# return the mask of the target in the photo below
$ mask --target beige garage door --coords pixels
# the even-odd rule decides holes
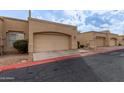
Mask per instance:
[[[39,34],[35,34],[34,37],[34,52],[50,51],[59,50],[65,50],[69,49],[70,37],[69,36],[58,33],[41,33]]]
[[[96,37],[96,46],[99,47],[105,46],[105,38],[101,37]]]
[[[122,41],[122,46],[124,46],[124,38]]]
[[[111,39],[110,42],[110,46],[116,46],[116,44],[117,40],[115,39]]]

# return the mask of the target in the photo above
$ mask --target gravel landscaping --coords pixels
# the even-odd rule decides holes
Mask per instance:
[[[0,56],[0,66],[10,65],[20,63],[26,62],[28,58],[28,55],[26,54],[17,54],[13,55],[8,55]]]

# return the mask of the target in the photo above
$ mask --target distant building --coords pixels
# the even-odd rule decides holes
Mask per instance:
[[[84,46],[92,48],[99,47],[105,47],[109,46],[107,47],[112,46],[118,46],[120,42],[123,46],[124,44],[124,35],[122,40],[122,36],[120,36],[117,34],[110,33],[110,31],[103,31],[99,32],[93,31],[89,31],[91,32],[86,32],[78,34],[78,40],[80,43],[80,45],[84,45]]]
[[[119,44],[123,46],[124,46],[124,35],[120,35],[119,38]]]

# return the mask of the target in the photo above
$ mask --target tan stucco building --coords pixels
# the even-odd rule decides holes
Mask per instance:
[[[35,53],[47,51],[57,51],[62,50],[77,49],[78,46],[81,45],[83,45],[87,47],[94,48],[103,46],[118,46],[119,44],[124,45],[124,35],[119,35],[111,33],[109,32],[111,31],[103,31],[99,32],[93,31],[81,33],[77,32],[77,27],[75,26],[67,25],[49,21],[41,20],[34,18],[28,18],[28,20],[23,20],[14,18],[4,17],[0,17],[0,53],[13,53],[17,52],[17,50],[13,48],[13,43],[17,40],[21,39],[25,39],[28,40],[29,44],[28,49],[29,54],[32,58],[32,54]],[[76,45],[78,44],[80,45]]]
[[[120,41],[122,38],[117,34],[110,33],[110,31],[104,31],[98,32],[94,31],[90,31],[90,32],[79,33],[78,36],[78,40],[80,43],[80,45],[83,45],[87,47],[93,48],[97,47],[112,46],[117,46],[121,43],[119,42],[124,43],[124,41]]]
[[[119,42],[123,47],[124,45],[124,35],[120,35],[119,38]]]
[[[30,18],[27,20],[23,20],[12,18],[4,17],[0,17],[0,50],[4,52],[5,53],[13,53],[17,52],[17,50],[13,48],[13,42],[20,39],[25,39],[29,41],[29,46],[28,50],[29,54],[31,54],[35,52],[50,51],[66,50],[73,49],[77,49],[77,31],[75,26],[67,25],[54,22],[47,21],[43,20],[36,19],[34,18]]]

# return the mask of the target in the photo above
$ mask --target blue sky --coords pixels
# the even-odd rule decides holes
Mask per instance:
[[[124,10],[93,10],[84,10],[80,11],[76,10],[45,10],[32,10],[32,17],[47,20],[61,23],[73,25],[77,26],[79,31],[81,32],[92,31],[100,31],[108,29],[113,33],[118,34],[124,34]],[[27,19],[28,15],[28,11],[26,10],[4,10],[0,10],[0,16],[5,16],[18,18],[23,19]]]

